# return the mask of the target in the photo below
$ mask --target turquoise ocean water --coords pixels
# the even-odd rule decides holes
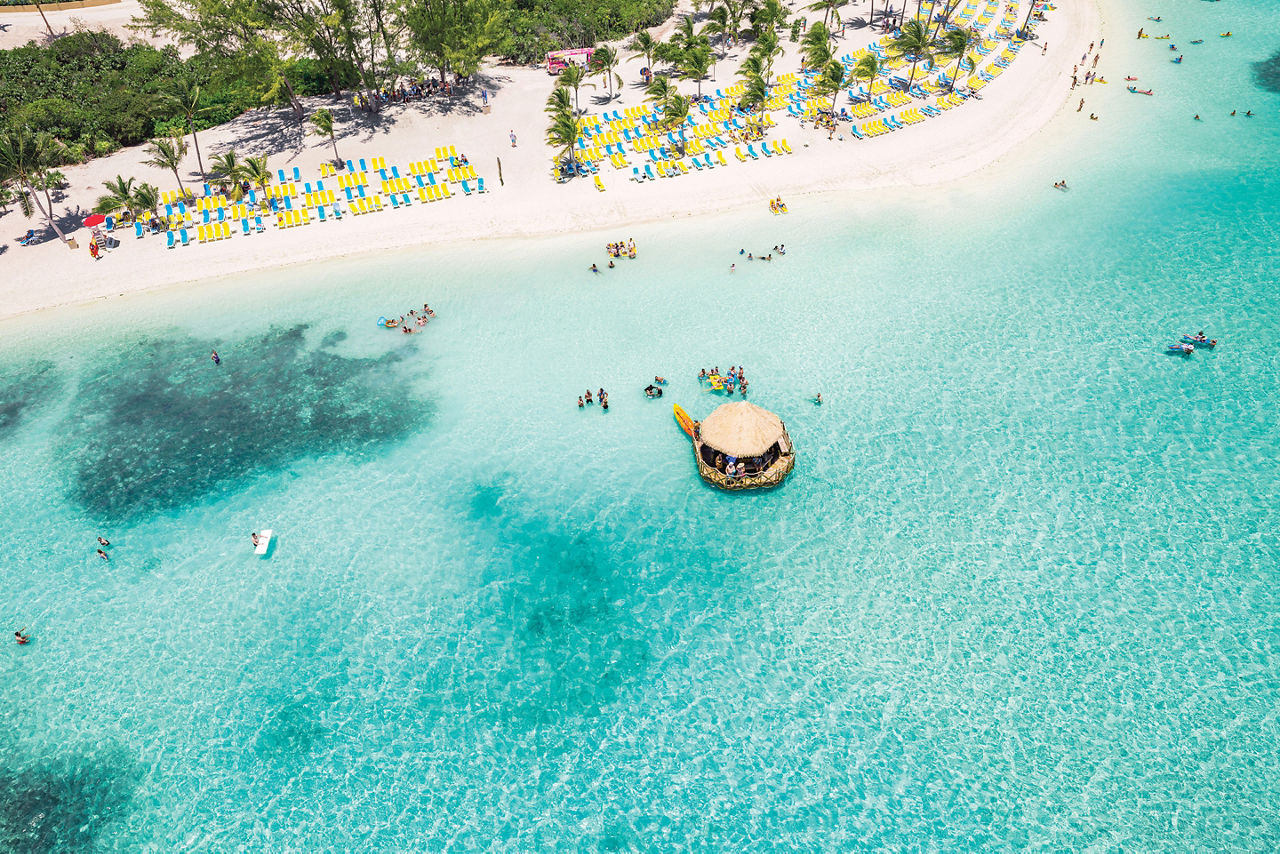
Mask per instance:
[[[881,849],[1275,850],[1280,844],[1277,430],[1280,96],[1261,87],[1254,67],[1280,51],[1267,1],[1116,3],[1102,67],[1111,84],[1085,93],[1101,121],[1059,121],[993,171],[939,188],[797,201],[786,219],[755,211],[622,233],[416,251],[241,277],[0,323],[0,614],[37,640],[0,654],[0,848],[6,850]],[[755,401],[784,417],[801,456],[793,478],[772,493],[726,496],[701,485],[669,404],[704,417],[718,402],[693,379],[700,366],[745,364]],[[430,301],[440,318],[413,339],[376,328],[373,320]],[[584,272],[607,239],[635,237],[641,258],[595,278]],[[1159,13],[1187,59],[1171,65],[1166,43],[1122,38]],[[1165,343],[1203,328],[1223,344],[1185,360],[1162,354]],[[280,535],[267,559],[253,557],[247,535],[270,526]],[[605,386],[612,411],[577,410],[577,394]],[[736,256],[781,242],[787,257],[748,265]],[[672,380],[659,403],[639,391],[658,372]],[[1126,73],[1157,89],[1153,99],[1124,92]],[[94,556],[94,535],[113,541],[109,563]]]

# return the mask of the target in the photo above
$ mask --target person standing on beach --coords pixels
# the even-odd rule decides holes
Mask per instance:
[[[517,137],[512,128],[509,132],[510,143],[512,148],[515,148],[517,145]]]

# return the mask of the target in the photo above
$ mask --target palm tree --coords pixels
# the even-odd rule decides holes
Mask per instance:
[[[727,45],[731,32],[728,9],[726,5],[722,4],[714,7],[708,14],[707,23],[702,27],[702,35],[720,35],[720,57],[723,59],[727,50]]]
[[[146,183],[141,183],[134,191],[131,201],[131,210],[138,212],[154,211],[159,206],[160,192],[156,186]]]
[[[335,163],[343,163],[337,148],[332,113],[326,108],[319,108],[310,115],[309,120],[315,132],[319,135],[329,137],[335,156]]]
[[[674,97],[679,95],[677,88],[667,76],[659,75],[654,77],[652,81],[646,89],[646,95],[645,100],[664,110]]]
[[[33,212],[29,206],[33,203],[64,244],[67,239],[54,219],[51,201],[46,193],[47,208],[41,203],[36,185],[47,171],[61,149],[60,144],[49,135],[32,131],[28,126],[21,125],[0,133],[0,182],[12,180],[27,191],[19,199],[24,215],[30,217]]]
[[[830,60],[824,67],[813,88],[816,95],[830,95],[832,100],[831,108],[834,113],[836,97],[841,90],[846,80],[846,71],[844,65],[837,60]]]
[[[898,36],[890,42],[889,51],[894,57],[906,57],[910,59],[912,64],[908,87],[913,85],[917,64],[924,59],[931,59],[934,47],[926,28],[925,24],[918,20],[913,19],[904,23]]]
[[[579,88],[583,86],[595,88],[594,84],[586,82],[587,74],[585,67],[570,62],[565,69],[561,71],[556,86],[571,88],[574,94],[574,105],[575,111],[579,110]]]
[[[762,76],[753,73],[746,79],[744,89],[739,101],[739,108],[748,112],[763,106],[768,99],[769,93],[769,87]]]
[[[751,52],[761,59],[761,74],[767,85],[772,74],[774,60],[783,53],[783,49],[779,43],[777,33],[770,28],[759,34],[756,42]]]
[[[195,117],[208,111],[200,106],[201,96],[201,86],[189,77],[179,77],[172,82],[168,91],[159,96],[160,106],[175,110],[183,115],[192,138],[202,179],[207,180],[201,157],[194,121]]]
[[[272,179],[272,175],[269,168],[268,155],[246,158],[241,168],[243,179],[262,189],[265,193]]]
[[[171,137],[159,137],[150,142],[146,152],[150,157],[142,162],[143,164],[172,171],[183,195],[188,194],[178,172],[182,160],[189,150],[183,137],[176,135]]]
[[[758,35],[768,31],[776,32],[776,29],[785,26],[787,15],[787,10],[779,0],[764,0],[764,2],[754,8],[751,12],[750,17],[752,24]]]
[[[700,45],[708,42],[707,37],[698,33],[695,29],[692,16],[687,15],[682,18],[669,43],[675,46],[682,54]]]
[[[971,28],[949,30],[944,33],[937,53],[946,60],[955,59],[956,67],[950,82],[950,91],[954,91],[955,86],[960,70],[960,65],[965,58],[978,43],[978,36]]]
[[[239,158],[233,146],[227,151],[211,158],[211,165],[210,174],[218,178],[234,181],[240,179],[243,168],[243,163]]]
[[[712,64],[713,56],[709,47],[705,45],[699,45],[685,53],[681,63],[680,70],[687,77],[696,80],[698,96],[701,99],[701,81],[707,74]]]
[[[543,112],[553,115],[562,110],[568,111],[571,107],[570,95],[567,89],[561,87],[557,87],[552,89]]]
[[[34,0],[34,4],[41,17],[44,24],[45,24],[48,35],[51,40],[56,37],[46,17],[41,4],[38,0]]]
[[[875,79],[883,72],[882,63],[876,54],[867,54],[859,59],[852,73],[855,79],[866,79],[868,84],[867,88],[868,94],[866,100],[870,101],[872,97],[872,90]]]
[[[939,30],[944,24],[949,22],[954,10],[961,0],[944,0],[943,8],[942,12],[938,15],[931,33],[931,37],[936,38]]]
[[[578,136],[578,128],[576,120],[569,110],[559,110],[552,114],[552,119],[546,133],[546,141],[556,152],[557,162],[567,160],[576,167],[576,143]]]
[[[801,40],[801,51],[806,67],[814,69],[822,68],[833,58],[829,40],[829,32],[824,24],[817,22],[804,34]]]
[[[749,11],[751,0],[722,0],[727,11],[730,27],[730,33],[735,45],[742,28],[742,21]]]
[[[596,49],[592,55],[591,60],[592,69],[595,74],[603,77],[607,80],[610,101],[614,96],[613,88],[615,81],[620,88],[622,84],[622,79],[615,69],[621,61],[616,51],[607,44]]]
[[[834,25],[839,26],[842,20],[838,11],[838,7],[843,5],[844,0],[814,0],[816,1],[805,7],[806,11],[817,12],[822,12],[824,15],[822,23],[824,27],[830,27],[834,17]]]
[[[626,47],[635,52],[630,55],[632,59],[643,57],[646,61],[646,67],[652,68],[659,42],[646,30],[640,30]]]
[[[107,193],[99,197],[93,208],[94,213],[109,214],[121,209],[129,210],[133,201],[135,179],[118,175],[113,179],[103,183]]]

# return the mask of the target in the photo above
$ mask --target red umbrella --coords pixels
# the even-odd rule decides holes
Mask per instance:
[[[83,225],[88,228],[91,228],[103,224],[106,218],[103,214],[92,214],[83,221]]]

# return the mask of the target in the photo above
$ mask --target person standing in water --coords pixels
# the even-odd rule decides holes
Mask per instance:
[[[24,634],[25,626],[21,629],[15,631],[15,637],[17,644],[22,645],[29,643],[30,639],[30,635]]]
[[[211,354],[211,359],[215,365],[220,365],[220,358],[215,349]]]

